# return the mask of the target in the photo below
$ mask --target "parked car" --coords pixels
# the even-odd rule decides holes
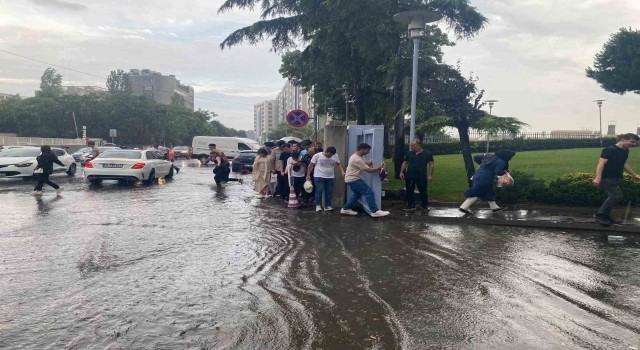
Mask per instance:
[[[91,151],[91,147],[84,147],[71,154],[76,162],[80,162],[82,158],[89,154]]]
[[[34,175],[34,170],[37,165],[36,159],[41,153],[40,147],[31,147],[20,147],[7,149],[0,152],[0,177],[31,179]],[[67,153],[63,148],[52,148],[52,151],[64,165],[64,167],[54,163],[53,174],[65,173],[70,176],[76,175],[76,165],[72,156]]]
[[[239,155],[233,158],[231,164],[231,168],[233,172],[241,172],[245,171],[252,172],[253,168],[253,164],[255,159],[257,155],[257,151],[250,150],[252,151],[241,151]]]
[[[156,178],[163,177],[167,179],[173,177],[174,171],[171,162],[160,158],[156,149],[136,150],[131,150],[116,149],[105,151],[93,160],[85,163],[84,174],[90,183],[95,184],[100,183],[104,180],[118,180],[122,182],[131,182],[143,180],[147,185],[155,182]]]
[[[175,159],[178,159],[182,158],[187,159],[191,159],[192,152],[192,148],[187,146],[177,146],[173,148],[173,150],[175,155]]]
[[[100,154],[106,151],[111,150],[119,150],[120,148],[121,147],[116,147],[110,146],[108,147],[98,147]],[[84,166],[88,156],[90,155],[90,151],[80,157],[80,162],[82,166]]]

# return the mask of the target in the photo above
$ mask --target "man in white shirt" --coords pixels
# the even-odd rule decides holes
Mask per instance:
[[[344,205],[340,212],[341,214],[350,215],[357,215],[357,213],[351,209],[351,206],[356,203],[361,196],[365,196],[372,217],[381,217],[389,215],[390,211],[383,211],[378,208],[374,197],[374,193],[363,179],[364,173],[380,172],[384,167],[384,161],[377,167],[371,167],[373,161],[364,159],[364,156],[370,152],[371,146],[365,143],[358,144],[357,152],[352,155],[349,160],[345,177],[345,182],[353,192],[353,194]]]

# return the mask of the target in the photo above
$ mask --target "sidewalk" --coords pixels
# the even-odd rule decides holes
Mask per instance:
[[[427,222],[450,224],[488,225],[522,227],[546,228],[564,230],[580,230],[597,231],[611,233],[619,233],[640,234],[640,209],[636,207],[627,208],[619,205],[611,216],[622,224],[605,227],[595,222],[593,218],[596,208],[577,208],[553,206],[522,205],[512,206],[507,206],[507,210],[496,213],[492,212],[485,203],[481,202],[471,208],[472,215],[466,215],[458,210],[459,203],[442,203],[432,202],[429,211],[418,209],[414,211],[402,211],[405,206],[405,201],[385,200],[383,204],[383,208],[392,212],[392,216],[399,217],[411,217],[415,220],[423,220]]]

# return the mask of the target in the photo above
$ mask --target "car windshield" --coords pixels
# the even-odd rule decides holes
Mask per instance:
[[[15,148],[11,149],[8,149],[1,152],[0,153],[0,157],[37,157],[41,152],[42,151],[38,148]]]
[[[182,146],[177,146],[172,149],[177,150],[188,150],[189,148],[190,147]]]
[[[127,150],[110,150],[104,152],[100,154],[97,158],[113,158],[136,159],[141,159],[141,152],[139,151],[131,150],[125,151]]]
[[[86,147],[82,148],[75,152],[76,153],[87,153],[91,151],[91,148],[89,147]]]

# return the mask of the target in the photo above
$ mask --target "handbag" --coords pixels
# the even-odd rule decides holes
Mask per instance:
[[[501,176],[498,177],[497,187],[506,187],[511,186],[514,184],[514,180],[512,176],[507,172],[505,172],[505,174]]]
[[[277,174],[273,174],[272,172],[270,179],[270,183],[274,184],[277,183],[278,177],[277,179]]]

